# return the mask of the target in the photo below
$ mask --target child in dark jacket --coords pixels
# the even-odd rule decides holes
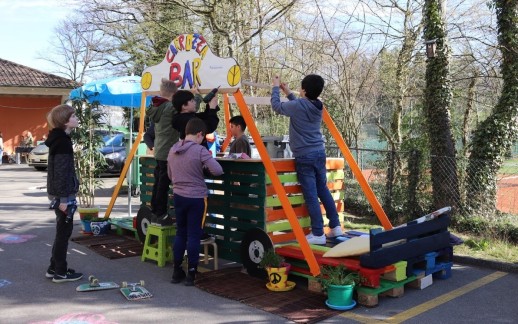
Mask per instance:
[[[173,115],[172,125],[179,133],[180,139],[184,139],[186,135],[185,129],[189,120],[196,117],[205,121],[207,133],[213,133],[218,126],[219,120],[217,113],[220,110],[217,101],[217,97],[214,97],[206,106],[205,111],[197,113],[196,110],[196,102],[194,94],[192,92],[185,90],[179,90],[173,95],[172,104],[179,114]]]
[[[78,126],[79,122],[73,108],[68,105],[60,105],[53,108],[47,116],[47,120],[51,130],[45,143],[49,148],[47,180],[47,191],[50,199],[56,202],[54,207],[56,216],[56,233],[52,249],[52,253],[49,266],[46,273],[46,278],[52,278],[53,282],[59,283],[69,281],[75,281],[81,279],[83,275],[68,268],[66,259],[69,239],[72,233],[73,227],[73,214],[75,210],[76,199],[75,200],[79,185],[75,170],[74,157],[72,141],[69,135],[72,130]]]
[[[178,283],[185,279],[185,286],[193,286],[199,260],[200,239],[203,231],[207,205],[207,188],[205,181],[204,172],[208,172],[213,175],[223,175],[223,169],[207,149],[201,144],[206,134],[206,125],[200,118],[192,118],[187,124],[185,130],[186,138],[176,143],[170,151],[168,157],[168,174],[174,184],[173,190],[177,229],[173,250],[174,254],[174,268],[171,283]],[[187,276],[182,267],[183,257],[187,249],[188,263],[188,271]]]

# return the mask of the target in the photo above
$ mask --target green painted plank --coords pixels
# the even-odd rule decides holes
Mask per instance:
[[[268,222],[266,226],[266,231],[269,232],[276,232],[280,231],[291,230],[292,229],[291,225],[288,220],[280,220],[282,221]],[[302,218],[297,219],[302,228],[311,226],[311,221],[310,217],[306,217]]]
[[[332,182],[336,180],[342,180],[345,178],[345,174],[344,170],[334,170],[336,171],[327,172],[327,178],[328,182]]]
[[[278,174],[279,179],[281,182],[282,183],[298,183],[298,181],[296,173],[281,173],[283,174]],[[265,180],[267,185],[272,183],[271,178],[267,175]]]
[[[266,207],[277,207],[282,205],[279,198],[276,196],[271,196],[266,198]],[[304,199],[302,195],[297,195],[299,196],[289,196],[288,199],[289,200],[291,205],[300,204],[304,203]]]

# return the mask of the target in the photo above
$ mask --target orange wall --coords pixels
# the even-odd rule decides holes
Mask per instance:
[[[39,96],[17,95],[0,95],[0,132],[2,132],[4,144],[4,152],[14,153],[15,147],[20,145],[21,137],[24,132],[31,131],[35,142],[41,140],[43,135],[48,135],[48,129],[46,119],[46,114],[55,106],[61,104],[62,96]]]

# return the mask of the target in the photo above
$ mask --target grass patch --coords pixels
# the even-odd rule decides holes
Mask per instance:
[[[518,172],[518,158],[514,158],[514,159],[505,160],[501,167],[499,171],[500,174],[517,174]]]
[[[518,261],[518,246],[517,246],[506,241],[480,236],[472,236],[460,233],[451,232],[455,235],[463,239],[466,243],[454,247],[454,254],[487,260],[514,263]]]

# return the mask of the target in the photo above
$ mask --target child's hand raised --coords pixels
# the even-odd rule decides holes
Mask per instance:
[[[284,95],[288,95],[292,92],[291,91],[289,87],[286,83],[281,83],[280,85],[280,89],[286,94]]]
[[[218,104],[218,100],[217,96],[218,95],[214,96],[208,104],[210,109],[216,109],[216,108]]]
[[[273,79],[273,86],[279,86],[280,84],[280,77],[277,75],[275,75]]]
[[[193,86],[193,88],[191,88],[191,92],[196,95],[198,94],[199,95],[200,93],[198,89],[198,87],[195,83]]]

